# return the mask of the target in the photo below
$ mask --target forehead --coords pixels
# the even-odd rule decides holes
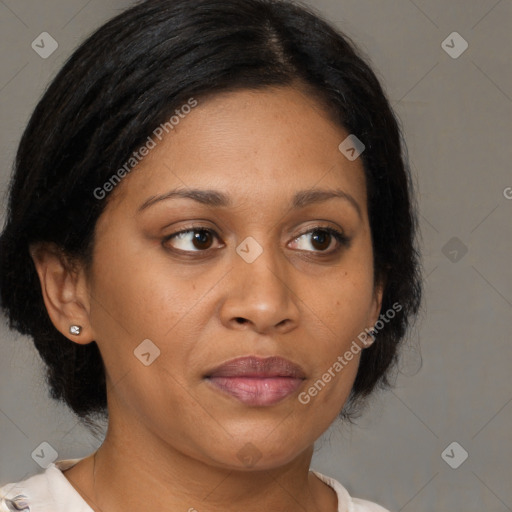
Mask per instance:
[[[119,200],[129,209],[142,204],[150,197],[178,187],[221,189],[236,202],[282,202],[292,197],[296,191],[311,188],[340,188],[356,197],[362,208],[366,209],[366,192],[363,166],[360,158],[350,162],[337,148],[349,134],[344,128],[333,122],[320,104],[300,90],[290,87],[280,87],[253,91],[243,90],[218,94],[205,100],[198,99],[195,108],[184,110],[179,117],[175,116],[172,130],[160,140],[155,138],[154,147],[117,187],[112,203],[113,208]]]

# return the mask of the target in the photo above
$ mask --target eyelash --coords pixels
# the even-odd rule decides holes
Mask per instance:
[[[299,234],[294,240],[294,241],[307,234],[318,232],[326,232],[332,236],[338,242],[338,246],[334,250],[326,251],[304,251],[308,253],[317,253],[321,255],[335,255],[344,247],[349,247],[350,239],[341,231],[331,227],[325,226],[316,226]],[[215,238],[220,239],[215,231],[210,228],[202,226],[192,226],[190,227],[171,234],[165,237],[162,242],[162,245],[181,234],[201,232],[207,232]],[[173,248],[173,250],[183,254],[208,253],[212,248],[201,250],[189,251]]]

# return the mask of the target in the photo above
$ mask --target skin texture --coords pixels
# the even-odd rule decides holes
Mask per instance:
[[[382,289],[373,282],[373,257],[362,160],[348,161],[337,148],[349,134],[330,119],[310,96],[293,87],[222,93],[198,104],[116,188],[107,199],[108,204],[96,226],[92,271],[72,270],[51,246],[32,246],[31,253],[37,267],[48,312],[55,326],[74,343],[97,342],[106,366],[109,426],[106,438],[96,454],[94,478],[92,455],[64,473],[95,511],[137,510],[257,511],[266,510],[337,511],[336,493],[308,472],[314,443],[338,416],[354,382],[360,355],[355,356],[306,406],[298,401],[298,393],[307,389],[331,367],[365,328],[373,326],[381,309]],[[284,357],[301,366],[307,377],[297,392],[271,407],[250,407],[218,391],[203,378],[207,370],[233,358],[247,355]],[[209,207],[185,197],[162,200],[138,212],[145,200],[177,188],[215,189],[230,195],[231,207]],[[348,200],[334,198],[292,211],[290,201],[296,191],[315,188],[341,189],[358,203],[361,215]],[[160,356],[146,367],[134,355],[135,348],[148,338],[160,349]],[[350,240],[348,247],[328,236],[323,241],[303,232],[319,226],[341,229]],[[256,260],[248,264],[235,250],[250,235],[264,250]],[[194,244],[193,234],[164,241],[166,236],[198,225],[218,233]],[[250,449],[259,460],[248,468],[240,456]],[[71,323],[83,326],[79,337],[68,334]]]

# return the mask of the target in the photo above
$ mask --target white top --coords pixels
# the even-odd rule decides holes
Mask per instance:
[[[9,483],[0,487],[0,512],[13,512],[17,511],[30,512],[94,512],[68,480],[62,471],[72,467],[82,459],[68,459],[51,463],[44,472],[39,473],[17,483]],[[338,500],[338,512],[390,512],[382,507],[372,502],[356,498],[352,498],[344,487],[334,479],[312,470],[315,475],[335,490]]]

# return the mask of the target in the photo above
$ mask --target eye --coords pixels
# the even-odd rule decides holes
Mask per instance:
[[[197,226],[172,234],[166,237],[163,242],[168,243],[172,242],[172,247],[180,251],[187,252],[194,252],[205,251],[211,248],[213,239],[218,238],[217,234],[213,230],[199,226]]]
[[[318,252],[328,254],[333,254],[340,250],[342,246],[349,246],[349,240],[342,232],[330,227],[326,227],[318,226],[303,233],[294,239],[295,246],[294,249],[311,252]],[[175,251],[182,252],[205,252],[212,248],[214,239],[220,240],[216,232],[211,229],[201,226],[194,226],[166,236],[162,243],[165,245],[170,244]],[[333,246],[332,250],[327,250]],[[309,236],[310,241],[306,240]]]
[[[330,227],[323,227],[319,226],[309,230],[295,239],[295,242],[299,241],[297,249],[302,250],[311,251],[311,246],[313,251],[313,252],[334,253],[338,251],[343,246],[348,246],[349,240],[342,232]],[[334,245],[334,249],[328,250],[331,245]],[[309,242],[306,237],[310,238]]]

